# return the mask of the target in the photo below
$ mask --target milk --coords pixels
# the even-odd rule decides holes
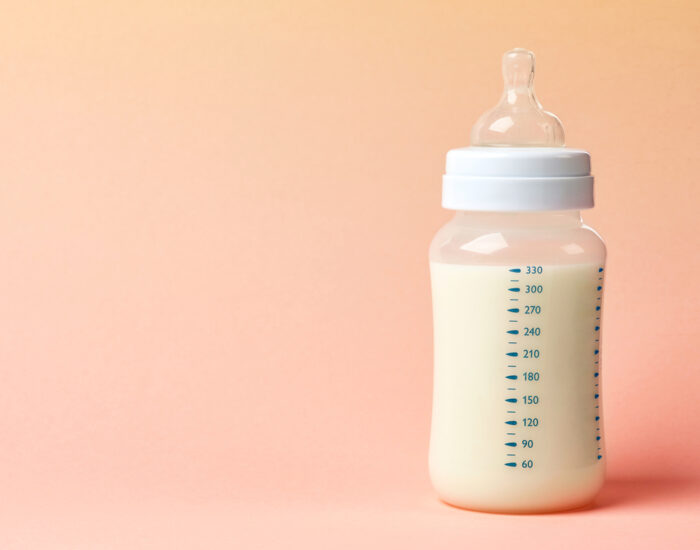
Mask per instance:
[[[506,512],[532,512],[572,508],[589,503],[603,482],[605,455],[603,443],[600,389],[600,320],[602,308],[603,266],[598,263],[559,265],[466,265],[431,261],[434,326],[434,385],[430,459],[430,477],[440,497],[453,505],[482,510]]]

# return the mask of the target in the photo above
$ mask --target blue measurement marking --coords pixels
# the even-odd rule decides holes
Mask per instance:
[[[510,301],[519,301],[519,299],[517,298],[511,298]]]
[[[517,344],[517,342],[513,341],[509,341],[508,344]]]
[[[603,272],[603,268],[602,267],[598,269],[598,272]]]
[[[517,423],[517,421],[511,420],[507,421],[504,422],[508,425],[516,425]]]
[[[597,459],[598,457],[598,460],[602,459],[602,456],[600,455],[598,455]]]
[[[597,421],[599,421],[600,417],[598,416],[596,416],[595,419]]]
[[[510,282],[519,282],[519,280],[517,279],[511,279]]]
[[[515,335],[519,334],[519,332],[516,328],[515,330],[509,330],[508,329],[507,334],[511,334]]]
[[[519,308],[510,308],[512,309],[508,309],[507,311],[513,313],[517,313],[519,312]]]
[[[599,375],[599,374],[597,371],[595,374],[594,372],[594,377],[598,377]]]
[[[507,413],[511,414],[515,414],[517,412],[515,411],[509,411],[511,410],[507,411]]]
[[[513,388],[509,387],[509,388],[506,389],[508,390],[515,391],[516,389],[517,388]]]
[[[516,467],[516,463],[514,462],[508,462],[510,463],[505,463],[506,466],[511,467]]]
[[[595,399],[598,399],[599,398],[599,394],[597,392],[594,396]]]
[[[517,375],[508,375],[504,378],[512,380],[517,380]]]
[[[596,311],[599,311],[600,310],[600,306],[596,306]]]
[[[600,291],[602,288],[602,286],[598,286],[597,289],[597,291]]]
[[[510,271],[508,272],[518,273],[522,272],[520,268],[513,268],[508,270]]]
[[[520,288],[518,287],[514,287],[507,289],[512,292],[519,292],[520,290]]]
[[[598,441],[602,438],[600,436],[596,436],[596,440]]]
[[[508,432],[510,433],[505,434],[507,435],[511,435],[512,436],[516,435],[513,431],[513,433]]]
[[[508,356],[513,357],[517,357],[518,355],[518,353],[516,352],[509,352],[505,354]]]
[[[513,456],[517,456],[513,453],[508,453],[505,455],[510,457]]]
[[[595,355],[598,355],[599,354],[599,350],[596,349],[594,352]]]
[[[595,331],[599,331],[600,327],[598,326],[596,326],[595,329]]]
[[[517,399],[515,398],[508,398],[504,401],[511,403],[517,403]]]
[[[505,445],[511,447],[516,447],[516,442],[506,442]]]

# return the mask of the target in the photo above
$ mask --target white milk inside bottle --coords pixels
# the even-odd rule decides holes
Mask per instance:
[[[576,508],[590,503],[603,483],[605,461],[601,398],[601,325],[606,249],[597,233],[582,223],[579,211],[593,206],[593,183],[588,152],[564,147],[564,131],[558,118],[542,109],[533,92],[534,55],[519,48],[506,53],[503,58],[504,94],[500,104],[482,116],[472,130],[472,146],[449,151],[443,185],[443,207],[456,211],[455,217],[435,235],[430,251],[434,328],[434,388],[430,451],[430,476],[439,497],[450,504],[475,510],[514,513],[534,513]]]

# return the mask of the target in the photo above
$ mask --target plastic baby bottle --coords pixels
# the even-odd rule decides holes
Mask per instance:
[[[605,460],[601,397],[601,323],[606,247],[596,232],[582,223],[579,210],[593,207],[593,180],[588,152],[564,147],[564,132],[558,117],[543,110],[533,92],[534,54],[517,48],[503,55],[504,96],[496,107],[483,115],[472,129],[472,146],[449,151],[443,181],[442,207],[457,212],[452,220],[439,230],[431,244],[430,260],[434,324],[434,392],[429,464],[432,483],[441,499],[455,506],[482,511],[509,513],[535,513],[578,508],[590,503],[603,484]]]

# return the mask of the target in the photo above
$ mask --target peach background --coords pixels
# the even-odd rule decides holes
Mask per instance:
[[[630,544],[674,548],[698,539],[700,462],[698,331],[698,70],[700,14],[694,1],[647,2],[249,1],[227,2],[6,2],[0,22],[0,253],[3,259],[0,277],[0,548],[128,548],[451,547],[482,542],[544,548],[566,540],[568,546]],[[541,101],[564,121],[569,145],[590,149],[597,179],[597,207],[584,217],[605,236],[610,251],[604,324],[605,399],[610,482],[592,511],[543,517],[504,517],[458,511],[436,502],[425,472],[431,387],[431,325],[426,246],[450,214],[440,209],[440,180],[446,150],[467,144],[470,125],[500,94],[499,55],[513,46],[529,47],[538,55],[537,87]]]

